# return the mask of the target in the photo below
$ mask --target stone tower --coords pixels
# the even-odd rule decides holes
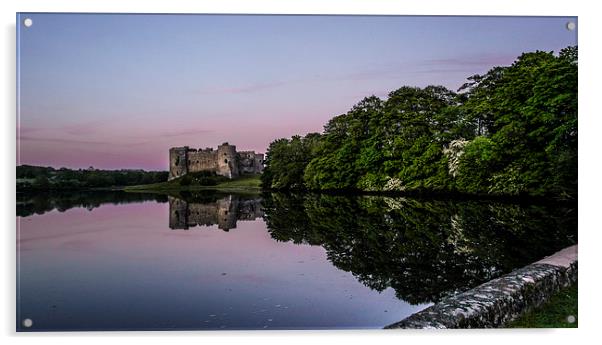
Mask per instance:
[[[184,175],[188,173],[188,159],[187,155],[189,147],[185,146],[183,147],[177,147],[169,149],[169,157],[170,163],[169,180],[177,178]]]
[[[236,146],[230,145],[226,142],[218,146],[217,153],[217,174],[219,175],[226,176],[230,178],[234,178],[239,176],[238,165],[238,159],[236,150]]]

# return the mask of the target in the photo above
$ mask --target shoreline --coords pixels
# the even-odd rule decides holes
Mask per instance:
[[[237,193],[247,193],[260,194],[264,193],[297,194],[332,195],[337,196],[369,196],[392,197],[405,197],[415,199],[454,200],[455,201],[484,201],[517,204],[533,204],[537,205],[558,204],[578,204],[577,195],[570,198],[558,198],[553,196],[509,195],[474,194],[458,192],[420,191],[373,191],[351,190],[323,190],[265,189],[258,186],[247,186],[229,185],[232,183],[226,181],[225,185],[203,186],[186,186],[168,185],[163,183],[150,185],[118,186],[71,189],[50,189],[38,190],[32,189],[16,190],[16,195],[39,194],[55,194],[78,193],[107,192],[148,193],[154,193],[161,194],[179,192],[194,192],[211,191]]]

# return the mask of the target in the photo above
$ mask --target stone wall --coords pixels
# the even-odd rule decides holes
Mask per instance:
[[[218,147],[218,153],[216,163],[217,161],[217,174],[223,176],[234,178],[239,176],[237,156],[236,150],[236,146],[224,143]]]
[[[517,270],[465,292],[446,299],[397,323],[384,327],[389,329],[398,328],[487,328],[500,327],[513,320],[525,312],[539,306],[547,301],[553,294],[577,281],[577,245],[574,245],[540,261]]]
[[[206,171],[217,172],[217,152],[210,148],[203,150],[188,150],[187,156],[187,160],[188,172],[193,172]]]
[[[168,179],[170,180],[184,175],[188,173],[188,163],[187,154],[190,148],[186,147],[181,147],[171,148],[169,151],[169,156],[170,164],[169,175]]]
[[[257,174],[263,172],[264,162],[264,155],[259,153],[255,153],[254,151],[242,151],[238,153],[238,158],[239,170],[241,174]]]
[[[258,174],[263,172],[264,162],[264,155],[253,151],[246,151],[236,152],[236,146],[230,145],[226,142],[218,146],[217,151],[210,148],[196,150],[186,146],[173,148],[170,149],[170,159],[169,180],[182,176],[190,172],[199,172],[203,171],[214,172],[219,175],[231,178],[235,178],[243,174]]]

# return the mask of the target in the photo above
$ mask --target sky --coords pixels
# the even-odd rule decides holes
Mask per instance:
[[[17,132],[18,164],[79,168],[168,170],[168,148],[178,146],[197,148],[214,147],[224,142],[236,145],[238,150],[265,152],[270,142],[279,138],[321,131],[329,119],[345,112],[366,96],[375,95],[385,99],[388,93],[402,86],[442,85],[456,91],[470,75],[486,73],[493,66],[510,65],[520,53],[539,50],[557,52],[564,47],[577,44],[577,30],[569,31],[565,25],[575,17],[292,16],[246,15],[157,15],[20,13],[17,17],[18,111]],[[27,28],[22,24],[25,18],[31,18],[34,24]]]

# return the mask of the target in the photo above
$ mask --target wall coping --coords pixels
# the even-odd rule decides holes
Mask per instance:
[[[573,245],[562,250],[541,260],[498,278],[492,280],[465,292],[446,298],[434,305],[410,316],[402,321],[386,326],[385,329],[407,328],[414,329],[421,328],[489,328],[500,327],[513,320],[525,312],[545,303],[553,294],[577,281],[577,269],[578,245]]]

